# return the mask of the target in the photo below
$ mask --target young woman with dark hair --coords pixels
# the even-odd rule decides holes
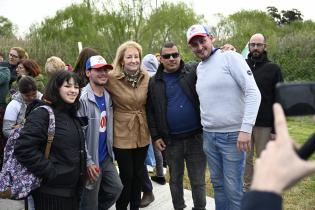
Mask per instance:
[[[82,186],[82,182],[86,169],[86,159],[84,138],[82,130],[76,115],[79,105],[79,99],[80,91],[78,83],[78,77],[74,73],[66,71],[61,71],[54,74],[49,80],[43,97],[43,101],[36,100],[28,106],[26,113],[26,121],[15,144],[15,153],[17,160],[37,176],[42,179],[42,183],[40,187],[32,192],[36,210],[75,210],[79,209],[79,193]],[[45,159],[43,152],[47,142],[47,132],[49,120],[49,113],[43,108],[38,106],[45,105],[51,106],[53,110],[55,118],[55,133],[52,145],[48,159]]]
[[[41,99],[42,95],[37,89],[36,82],[32,77],[28,76],[25,76],[20,79],[19,86],[19,91],[15,94],[12,97],[12,98],[11,102],[7,105],[4,117],[3,124],[3,134],[7,139],[9,135],[12,131],[13,130],[18,127],[23,123],[25,115],[27,105],[29,104],[36,99]]]

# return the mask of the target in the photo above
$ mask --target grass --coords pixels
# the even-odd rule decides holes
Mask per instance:
[[[315,210],[315,175],[311,176],[313,177],[309,177],[303,180],[284,194],[284,210]],[[307,139],[311,134],[315,132],[315,126],[312,121],[311,117],[296,117],[292,118],[287,119],[288,124],[289,132],[292,137],[298,144],[302,145]],[[210,180],[209,170],[207,168],[206,175],[206,181],[207,195],[213,198],[213,189]],[[191,190],[187,174],[187,171],[185,171],[184,184],[184,188]],[[315,154],[309,159],[315,160]]]
[[[289,190],[284,194],[284,209],[289,210],[310,210],[315,209],[315,175],[307,178],[298,183],[298,184]],[[297,118],[288,118],[289,131],[290,135],[295,139],[298,144],[302,145],[305,141],[315,130],[315,125],[312,121],[311,117],[301,117]],[[310,159],[315,161],[315,154]]]

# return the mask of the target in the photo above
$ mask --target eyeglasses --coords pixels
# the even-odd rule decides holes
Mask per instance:
[[[170,57],[175,58],[179,57],[180,54],[177,52],[176,53],[166,54],[162,54],[161,57],[165,59],[170,59]]]
[[[258,47],[256,48],[260,48],[266,45],[263,43],[249,43],[249,47],[254,48],[256,46]]]
[[[9,53],[9,56],[15,58],[19,58],[19,56]]]
[[[23,65],[19,65],[18,64],[17,69],[25,69]]]

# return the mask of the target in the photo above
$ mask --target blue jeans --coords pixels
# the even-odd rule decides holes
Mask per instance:
[[[240,210],[241,201],[243,194],[242,188],[243,186],[243,176],[245,164],[245,159],[246,153],[237,151],[236,145],[239,132],[220,133],[214,132],[209,132],[203,131],[203,138],[204,140],[203,145],[203,149],[207,157],[208,164],[211,176],[211,180],[213,185],[216,210]]]

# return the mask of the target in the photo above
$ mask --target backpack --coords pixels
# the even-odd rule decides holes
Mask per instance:
[[[19,163],[14,154],[14,146],[16,141],[19,136],[19,133],[23,126],[23,124],[21,127],[16,129],[11,132],[8,138],[7,143],[4,150],[4,160],[2,169],[0,173],[0,198],[7,198],[15,200],[25,199],[31,192],[33,190],[40,187],[41,180],[33,174],[25,167]],[[53,111],[51,107],[46,105],[42,105],[34,109],[44,108],[48,111],[49,115],[48,137],[45,151],[45,158],[48,159],[55,132],[55,117]]]

